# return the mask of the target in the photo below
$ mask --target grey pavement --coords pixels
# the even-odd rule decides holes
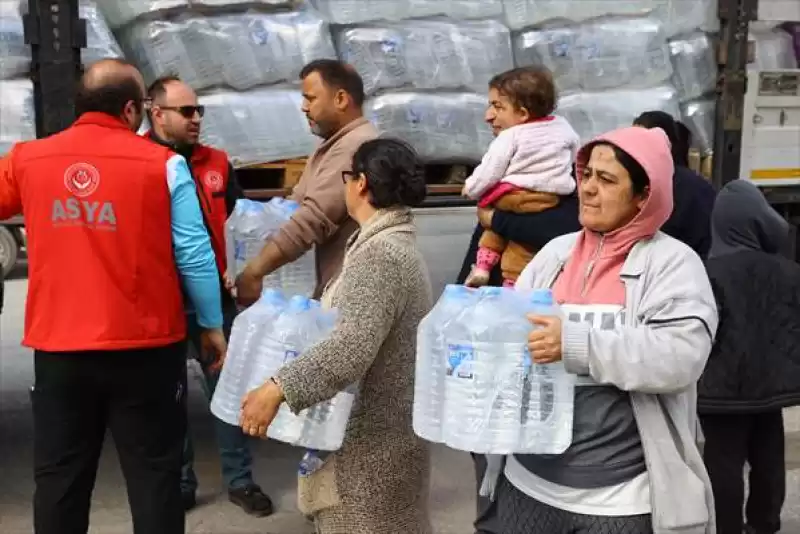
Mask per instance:
[[[196,468],[200,481],[199,506],[187,516],[187,533],[195,534],[312,534],[314,529],[295,509],[295,474],[301,451],[272,441],[254,442],[256,479],[276,502],[277,513],[270,517],[259,519],[249,517],[227,501],[222,488],[210,417],[198,380],[190,387],[191,423],[196,446]],[[6,306],[0,321],[0,534],[20,534],[32,532],[31,514],[32,478],[31,423],[28,394],[32,381],[32,353],[20,346],[24,302],[27,282],[20,278],[7,282]],[[471,461],[467,454],[437,446],[432,453],[434,469],[431,496],[432,517],[436,534],[470,534],[474,507],[474,479]],[[94,497],[90,531],[94,534],[129,534],[131,529],[123,480],[109,439],[100,465]],[[800,471],[792,471],[789,477],[789,494],[785,510],[784,533],[800,534]],[[789,467],[800,469],[800,433],[789,434]],[[787,414],[788,431],[800,432],[800,411]]]

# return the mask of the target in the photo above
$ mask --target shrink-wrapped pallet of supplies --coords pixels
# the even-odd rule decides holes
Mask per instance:
[[[22,15],[27,12],[27,0],[0,0],[0,79],[7,79],[27,75],[30,69],[31,55],[30,47],[25,43]],[[122,57],[122,51],[104,18],[99,11],[96,2],[92,0],[79,0],[79,15],[86,20],[87,34],[87,47],[81,50],[81,58],[84,66],[88,66],[101,59]]]
[[[115,30],[128,25],[137,20],[160,20],[173,15],[187,12],[189,10],[197,11],[212,10],[239,10],[250,7],[263,8],[288,8],[300,3],[299,0],[102,0],[101,8],[110,26]]]
[[[337,43],[340,57],[355,67],[362,76],[368,95],[383,89],[401,88],[455,90],[466,89],[481,92],[485,90],[490,79],[496,73],[513,67],[513,59],[508,28],[496,21],[454,21],[446,19],[431,19],[367,25],[343,29],[337,33]]]
[[[609,15],[622,16],[631,16],[650,15],[662,22],[668,35],[670,36],[698,29],[705,31],[714,31],[718,28],[717,7],[717,0],[537,0],[503,0],[506,21],[511,29],[518,30],[531,26],[536,26],[551,22],[581,22]]]
[[[244,92],[219,90],[200,96],[200,103],[206,105],[207,110],[201,134],[201,141],[228,152],[234,165],[240,166],[305,156],[312,152],[318,141],[311,133],[300,107],[302,97],[295,88],[263,87]]]
[[[716,83],[717,68],[714,45],[709,35],[698,31],[686,35],[673,38],[669,41],[670,55],[674,71],[673,82],[678,91],[680,100],[685,101],[698,98],[714,90]]]
[[[336,56],[326,23],[312,12],[267,13],[253,12],[207,16],[189,16],[171,20],[147,21],[139,22],[120,32],[120,39],[127,56],[137,64],[148,82],[166,74],[176,74],[197,90],[223,86],[239,90],[246,90],[257,86],[285,82],[295,82],[303,65],[314,59]]]
[[[714,122],[715,118],[716,100],[713,96],[708,96],[695,100],[689,101],[681,106],[682,120],[692,133],[693,139],[693,146],[700,151],[701,154],[706,155],[710,154],[713,148]]]
[[[0,155],[6,154],[15,143],[36,138],[35,125],[35,114],[33,98],[33,86],[32,81],[24,79],[4,80],[0,82]]]
[[[486,96],[477,94],[465,93],[392,92],[380,95],[368,101],[365,110],[366,116],[382,132],[402,139],[414,146],[423,160],[429,162],[473,162],[482,156],[492,139],[492,132],[483,119],[486,107]]]
[[[399,21],[412,18],[420,18],[441,15],[456,19],[470,19],[501,18],[503,14],[503,6],[501,0],[310,0],[312,6],[333,24],[348,25],[374,21]]]

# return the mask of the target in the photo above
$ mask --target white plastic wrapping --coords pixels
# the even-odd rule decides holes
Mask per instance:
[[[6,154],[16,142],[36,139],[35,124],[35,114],[33,98],[33,83],[27,79],[16,79],[14,80],[4,80],[0,82],[0,155]]]
[[[430,162],[475,162],[480,160],[494,137],[483,119],[487,104],[486,96],[468,93],[422,93],[398,92],[384,94],[369,100],[365,107],[365,115],[382,132],[402,139],[411,144],[423,160]]]
[[[128,55],[135,61],[148,81],[167,74],[177,74],[196,90],[225,85],[238,90],[245,90],[261,85],[296,81],[303,66],[312,59],[335,58],[335,51],[326,24],[315,14],[304,12],[265,14],[256,12],[243,14],[214,16],[208,18],[196,16],[177,21],[151,21],[138,23],[121,33],[121,41]]]
[[[318,143],[318,139],[311,134],[305,117],[301,111],[302,95],[296,90],[280,88],[260,88],[244,92],[216,91],[200,97],[200,103],[207,106],[201,136],[202,142],[226,151],[235,166],[306,156],[312,152]]]
[[[25,44],[22,14],[28,11],[27,0],[0,0],[0,79],[7,79],[28,74],[31,60],[31,51],[29,46]],[[79,16],[86,20],[87,36],[87,47],[81,50],[82,65],[88,66],[103,58],[119,58],[123,55],[120,47],[102,15],[93,0],[79,0]]]
[[[145,15],[151,18],[162,18],[166,12],[173,12],[185,10],[190,6],[188,0],[101,0],[99,6],[108,23],[112,29],[120,28]]]
[[[563,96],[559,101],[557,113],[567,119],[580,136],[582,141],[586,142],[598,135],[617,128],[631,125],[636,117],[645,111],[658,110],[664,111],[675,117],[681,116],[677,92],[674,87],[666,85],[647,89],[606,91],[595,93],[580,93]]]
[[[311,4],[329,21],[335,24],[358,24],[375,21],[399,21],[405,19],[444,15],[454,19],[500,18],[503,13],[502,0],[311,0]]]
[[[660,22],[652,17],[635,17],[631,18],[606,18],[579,25],[551,27],[526,31],[516,35],[514,42],[515,57],[518,65],[544,66],[553,72],[559,90],[563,92],[576,91],[599,91],[617,88],[637,88],[652,87],[668,80],[673,75],[666,35]]]
[[[20,14],[18,0],[0,0],[0,80],[26,75],[29,70],[31,58],[30,48],[25,44],[23,22]]]
[[[419,89],[468,89],[483,92],[492,76],[513,67],[510,33],[506,27],[495,21],[478,21],[455,23],[444,20],[417,20],[394,24],[390,23],[345,29],[336,36],[341,57],[357,69],[364,80],[366,93],[371,94],[381,89],[409,86]]]
[[[696,32],[688,35],[673,39],[669,43],[674,72],[673,82],[678,90],[681,101],[698,98],[715,88],[717,75],[717,67],[714,46],[709,36],[701,32]]]
[[[697,29],[712,31],[718,29],[717,10],[717,0],[503,0],[507,25],[515,30],[554,21],[567,21],[580,22],[600,17],[611,16],[634,16],[651,14],[656,18],[663,21],[668,35],[674,35]]]
[[[784,69],[797,69],[797,59],[795,55],[793,36],[782,28],[773,28],[771,29],[756,29],[749,34],[749,39],[755,42],[755,61],[748,66],[751,69],[765,70]]]
[[[713,150],[714,131],[716,100],[712,97],[708,97],[688,102],[681,106],[681,110],[682,122],[688,127],[692,134],[692,147],[697,149],[704,154],[710,154]]]

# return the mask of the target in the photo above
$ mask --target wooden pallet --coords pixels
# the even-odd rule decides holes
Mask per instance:
[[[288,195],[301,177],[307,161],[303,158],[245,166],[237,169],[237,177],[247,197],[256,200],[267,200],[273,197]],[[464,165],[426,165],[425,169],[429,195],[438,196],[456,196],[460,195],[465,180],[472,171],[472,167]]]

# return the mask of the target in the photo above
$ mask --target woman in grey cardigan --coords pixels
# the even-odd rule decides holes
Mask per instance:
[[[295,413],[329,399],[355,382],[360,387],[341,450],[326,457],[322,466],[311,474],[299,478],[300,510],[314,518],[318,534],[429,534],[431,530],[428,514],[429,452],[425,443],[412,431],[413,384],[417,326],[432,305],[430,282],[424,261],[417,247],[410,206],[419,205],[426,195],[425,180],[414,151],[403,143],[392,139],[377,139],[364,143],[353,157],[353,171],[343,173],[349,215],[361,226],[348,243],[341,274],[324,290],[323,305],[338,309],[340,320],[333,334],[281,369],[277,376],[245,397],[241,422],[244,432],[262,437],[284,401]]]

